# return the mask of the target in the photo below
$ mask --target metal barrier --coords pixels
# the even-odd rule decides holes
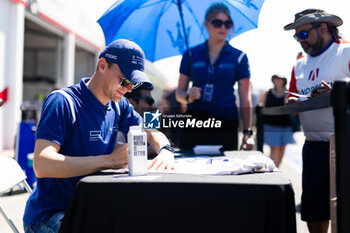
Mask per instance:
[[[263,115],[277,115],[294,114],[302,112],[329,107],[331,106],[331,94],[321,96],[312,98],[308,100],[298,103],[281,106],[275,107],[271,107],[267,108],[259,105],[255,108],[257,123],[256,122],[257,132],[257,149],[263,153],[263,146],[264,142],[263,135],[264,134],[263,129]]]
[[[261,106],[256,106],[257,130],[257,149],[263,152],[263,115],[276,115],[293,114],[301,112],[324,108],[333,107],[335,135],[336,167],[336,182],[337,204],[337,233],[346,233],[350,232],[350,211],[350,83],[347,81],[336,81],[333,86],[332,93],[323,96],[311,98],[308,100],[298,103],[277,107],[266,108]]]
[[[335,125],[335,140],[336,162],[336,182],[337,204],[337,233],[346,233],[350,232],[350,179],[350,128],[350,83],[345,81],[341,82],[334,82],[332,94],[332,102]]]

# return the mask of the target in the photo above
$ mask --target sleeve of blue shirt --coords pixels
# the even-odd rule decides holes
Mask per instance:
[[[247,56],[245,53],[243,57],[239,62],[238,60],[238,67],[236,75],[236,80],[239,80],[245,78],[250,78],[250,68]]]
[[[184,74],[188,76],[190,76],[190,71],[189,60],[189,56],[188,51],[186,51],[183,56],[180,64],[180,73]]]
[[[119,129],[123,132],[126,137],[128,133],[130,126],[133,126],[138,125],[141,123],[142,119],[140,115],[135,111],[133,107],[128,101],[126,98],[122,98],[121,101],[118,102],[120,108],[121,116],[119,124]]]
[[[36,139],[46,139],[54,142],[61,146],[64,142],[66,135],[69,135],[72,128],[73,122],[73,118],[68,100],[67,101],[66,97],[59,93],[52,93],[47,97],[43,106],[42,111],[41,118],[38,126],[36,135]]]

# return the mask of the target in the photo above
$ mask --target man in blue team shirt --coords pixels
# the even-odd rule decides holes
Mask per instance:
[[[37,130],[34,157],[34,169],[38,178],[37,185],[28,199],[23,220],[25,232],[50,232],[58,232],[64,212],[76,184],[83,176],[108,168],[118,169],[128,165],[128,150],[127,144],[121,145],[116,143],[118,129],[127,135],[130,126],[141,124],[141,118],[123,96],[141,83],[145,85],[152,85],[144,73],[144,53],[138,45],[129,40],[119,39],[108,45],[100,54],[96,71],[91,78],[83,78],[80,83],[52,93],[45,100],[40,121]],[[159,151],[158,156],[149,164],[149,169],[173,169],[174,161],[174,155],[166,137],[158,131],[147,131],[147,139],[155,151]]]

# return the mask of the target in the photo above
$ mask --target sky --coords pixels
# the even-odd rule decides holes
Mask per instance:
[[[294,14],[308,8],[315,8],[322,9],[329,13],[334,14],[342,18],[344,24],[339,27],[339,31],[343,34],[344,38],[350,41],[350,27],[349,0],[265,0],[260,13],[258,28],[245,33],[234,38],[230,42],[231,45],[243,51],[247,54],[250,63],[251,73],[251,82],[254,89],[266,89],[272,87],[271,78],[272,74],[277,74],[284,75],[289,81],[292,68],[296,60],[297,53],[302,50],[301,46],[293,39],[294,30],[286,31],[282,30],[284,26],[294,21]],[[174,88],[177,86],[179,65],[181,60],[181,56],[178,56],[157,61],[153,64],[168,78],[167,85]]]

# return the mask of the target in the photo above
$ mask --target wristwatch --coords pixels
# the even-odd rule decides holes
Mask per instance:
[[[248,128],[250,129],[245,129],[243,130],[243,134],[248,134],[250,136],[254,135],[253,134],[253,133],[252,129]]]
[[[164,149],[165,149],[173,153],[175,153],[175,149],[171,147],[171,146],[167,144],[167,145],[162,146],[159,151],[158,153],[162,152],[160,151]]]

